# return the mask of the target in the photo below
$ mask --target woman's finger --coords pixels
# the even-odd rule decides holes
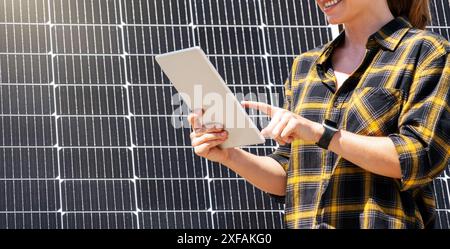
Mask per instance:
[[[260,111],[265,114],[266,114],[271,117],[274,116],[274,115],[278,109],[278,108],[264,103],[251,101],[243,101],[242,100],[241,105],[245,108],[255,109]]]
[[[281,119],[272,131],[272,135],[274,139],[279,140],[281,139],[281,134],[292,117],[289,113],[285,113],[282,117]]]
[[[207,124],[205,125],[201,128],[195,129],[193,133],[191,133],[191,139],[202,136],[203,135],[209,133],[219,133],[224,131],[224,128],[222,124],[216,123],[210,123],[212,124]]]
[[[204,125],[200,128],[195,129],[194,131],[200,135],[207,133],[209,133],[222,132],[224,129],[223,125],[218,123],[209,123],[211,124],[206,124]]]
[[[268,126],[261,131],[261,134],[265,137],[272,137],[272,131],[275,127],[280,121],[282,117],[283,113],[283,112],[279,111],[281,112],[276,112],[273,117],[271,121]]]
[[[286,126],[280,136],[281,139],[287,143],[292,143],[293,139],[293,134],[295,134],[297,128],[297,124],[295,119],[291,119]]]
[[[195,116],[195,114],[191,113],[187,116],[187,118],[188,122],[191,127],[192,127],[194,122]]]
[[[194,113],[189,114],[188,118],[188,122],[189,122],[191,126],[194,131],[203,127],[202,121],[203,111],[202,109],[197,109],[192,112]]]
[[[191,133],[191,139],[197,138],[202,136],[206,134],[213,133],[219,133],[224,131],[223,129],[217,128],[205,129],[207,128],[200,128],[202,129],[197,129],[197,130]]]
[[[221,139],[226,139],[227,137],[227,133],[225,132],[221,132],[217,133],[211,133],[205,134],[199,137],[194,137],[194,139],[192,141],[192,146],[195,147],[208,142],[211,141]]]
[[[218,139],[220,140],[215,140],[204,143],[198,146],[194,147],[194,150],[195,154],[201,157],[206,157],[210,151],[211,149],[224,143],[225,141],[226,140]]]

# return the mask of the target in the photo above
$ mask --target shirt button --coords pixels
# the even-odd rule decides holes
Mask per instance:
[[[336,109],[339,105],[339,102],[335,101],[333,105]]]

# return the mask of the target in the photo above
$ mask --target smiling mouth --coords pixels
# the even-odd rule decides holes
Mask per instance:
[[[324,4],[326,10],[327,9],[333,7],[340,3],[342,0],[333,0],[329,1]]]

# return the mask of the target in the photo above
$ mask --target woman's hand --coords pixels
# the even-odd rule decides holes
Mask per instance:
[[[275,140],[281,145],[292,143],[294,140],[299,139],[316,143],[319,141],[324,131],[324,129],[322,125],[304,118],[285,109],[274,107],[267,104],[257,102],[243,101],[242,104],[245,108],[249,108],[256,109],[270,116],[271,121],[267,127],[261,131],[261,134],[266,137],[270,137]]]
[[[224,130],[222,125],[217,124],[213,125],[204,125],[202,122],[203,110],[198,110],[188,116],[188,120],[190,124],[193,129],[193,131],[190,135],[192,145],[194,149],[195,154],[199,156],[215,162],[222,163],[226,162],[229,158],[230,151],[231,149],[222,149],[218,147],[225,142],[228,138],[228,133]]]

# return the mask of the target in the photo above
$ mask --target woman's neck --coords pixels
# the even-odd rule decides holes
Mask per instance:
[[[390,11],[388,5],[383,1],[375,1],[373,3],[381,6],[374,6],[366,13],[362,14],[355,18],[350,22],[344,23],[345,33],[345,38],[344,47],[357,49],[363,47],[365,48],[369,37],[380,29],[389,22],[395,18]]]
[[[345,39],[343,43],[333,54],[333,66],[335,71],[337,83],[337,89],[340,88],[345,81],[356,69],[363,59],[366,49],[366,45],[369,37],[380,29],[394,18],[385,1],[372,1],[376,4],[381,6],[373,6],[374,8],[353,18],[352,21],[344,23],[345,33]]]

